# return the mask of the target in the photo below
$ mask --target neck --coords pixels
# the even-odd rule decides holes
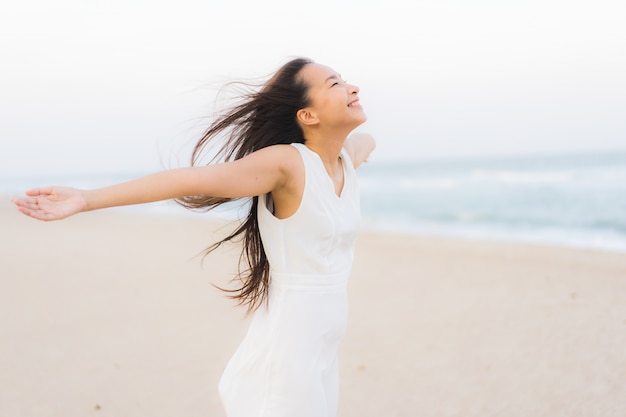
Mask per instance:
[[[317,153],[328,168],[337,163],[337,162],[348,133],[340,132],[330,133],[317,130],[305,132],[305,145],[310,149]]]

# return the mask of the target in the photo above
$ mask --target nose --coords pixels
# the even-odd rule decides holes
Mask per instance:
[[[351,84],[348,84],[348,90],[349,94],[358,94],[360,91],[359,87],[355,85]]]

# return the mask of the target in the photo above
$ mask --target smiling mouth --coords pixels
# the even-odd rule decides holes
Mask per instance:
[[[359,102],[357,99],[356,101],[354,101],[348,104],[348,107],[360,107]]]

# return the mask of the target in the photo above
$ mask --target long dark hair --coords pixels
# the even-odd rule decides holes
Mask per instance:
[[[219,160],[230,161],[242,158],[251,153],[266,147],[277,144],[304,143],[303,132],[297,121],[296,112],[310,104],[307,96],[308,85],[298,76],[303,67],[313,62],[303,58],[296,58],[283,65],[259,90],[241,95],[242,102],[230,108],[215,120],[204,133],[193,150],[191,164],[197,165],[209,145],[224,142],[209,163],[215,162]],[[269,265],[260,235],[257,218],[258,196],[253,196],[248,214],[240,226],[228,236],[207,248],[205,254],[212,252],[224,243],[241,239],[243,244],[237,278],[241,282],[238,289],[221,289],[231,293],[230,297],[247,306],[248,312],[256,310],[267,297],[270,277]],[[176,201],[187,208],[210,210],[234,199],[200,195],[184,197]],[[246,270],[241,267],[247,265]]]

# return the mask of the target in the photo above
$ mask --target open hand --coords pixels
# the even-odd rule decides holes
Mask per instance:
[[[17,207],[19,211],[33,218],[46,221],[63,219],[84,210],[87,204],[83,193],[79,190],[73,188],[52,186],[52,187],[39,188],[26,191],[27,197],[19,198],[14,198],[12,201]]]

